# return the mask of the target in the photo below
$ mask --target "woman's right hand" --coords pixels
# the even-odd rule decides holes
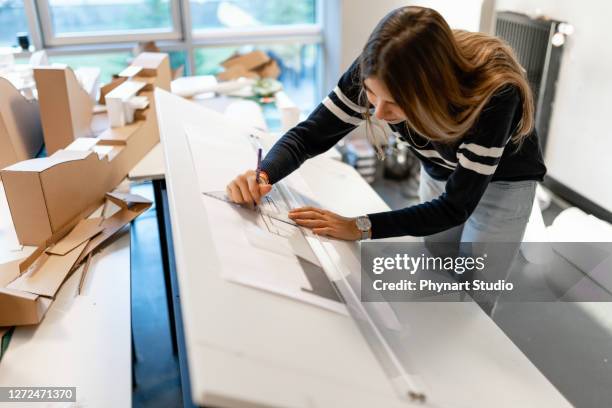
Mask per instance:
[[[226,188],[226,195],[234,202],[240,204],[259,204],[262,197],[269,193],[271,191],[272,187],[265,172],[260,172],[260,182],[257,184],[256,177],[256,172],[253,170],[249,170],[244,173],[239,175],[228,184]]]

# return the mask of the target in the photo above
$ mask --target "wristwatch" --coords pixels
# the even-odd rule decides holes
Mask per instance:
[[[360,216],[356,218],[356,225],[358,229],[361,233],[361,239],[364,240],[369,238],[370,236],[370,232],[372,225],[370,220],[368,216],[364,215],[365,216]]]

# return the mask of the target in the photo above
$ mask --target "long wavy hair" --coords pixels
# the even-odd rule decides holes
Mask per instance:
[[[407,6],[392,11],[380,21],[370,36],[360,57],[361,103],[369,107],[363,81],[372,75],[385,84],[394,100],[406,115],[406,124],[423,137],[437,142],[450,143],[458,141],[472,128],[492,95],[509,85],[514,85],[519,91],[522,103],[522,118],[513,132],[512,141],[519,145],[531,133],[534,126],[534,108],[532,92],[523,69],[518,62],[510,46],[499,38],[484,34],[451,29],[442,16],[433,9],[413,6]],[[370,139],[374,145],[381,151],[380,141]],[[365,112],[367,123],[371,125],[370,112]]]

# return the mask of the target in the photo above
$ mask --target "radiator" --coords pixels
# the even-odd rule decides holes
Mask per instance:
[[[495,28],[495,35],[506,41],[514,50],[519,61],[527,73],[527,77],[533,90],[535,107],[535,125],[543,151],[546,147],[555,93],[563,49],[563,45],[566,34],[571,34],[571,26],[563,22],[547,19],[535,19],[523,14],[505,11],[496,13]]]

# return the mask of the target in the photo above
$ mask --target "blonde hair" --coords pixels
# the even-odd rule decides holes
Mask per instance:
[[[362,82],[372,75],[384,82],[395,101],[405,114],[407,124],[421,136],[433,141],[452,143],[462,138],[474,125],[492,96],[508,86],[516,87],[521,98],[522,116],[513,132],[512,141],[519,146],[525,138],[531,134],[534,126],[534,106],[532,92],[523,69],[518,62],[510,46],[499,38],[484,34],[451,29],[441,15],[433,9],[413,6],[407,6],[393,11],[383,18],[368,39],[360,58],[360,72],[362,85],[361,102],[369,107]],[[381,140],[374,140],[368,131],[371,142],[376,146],[380,156],[382,151]],[[365,111],[367,123],[371,120],[369,111]]]

